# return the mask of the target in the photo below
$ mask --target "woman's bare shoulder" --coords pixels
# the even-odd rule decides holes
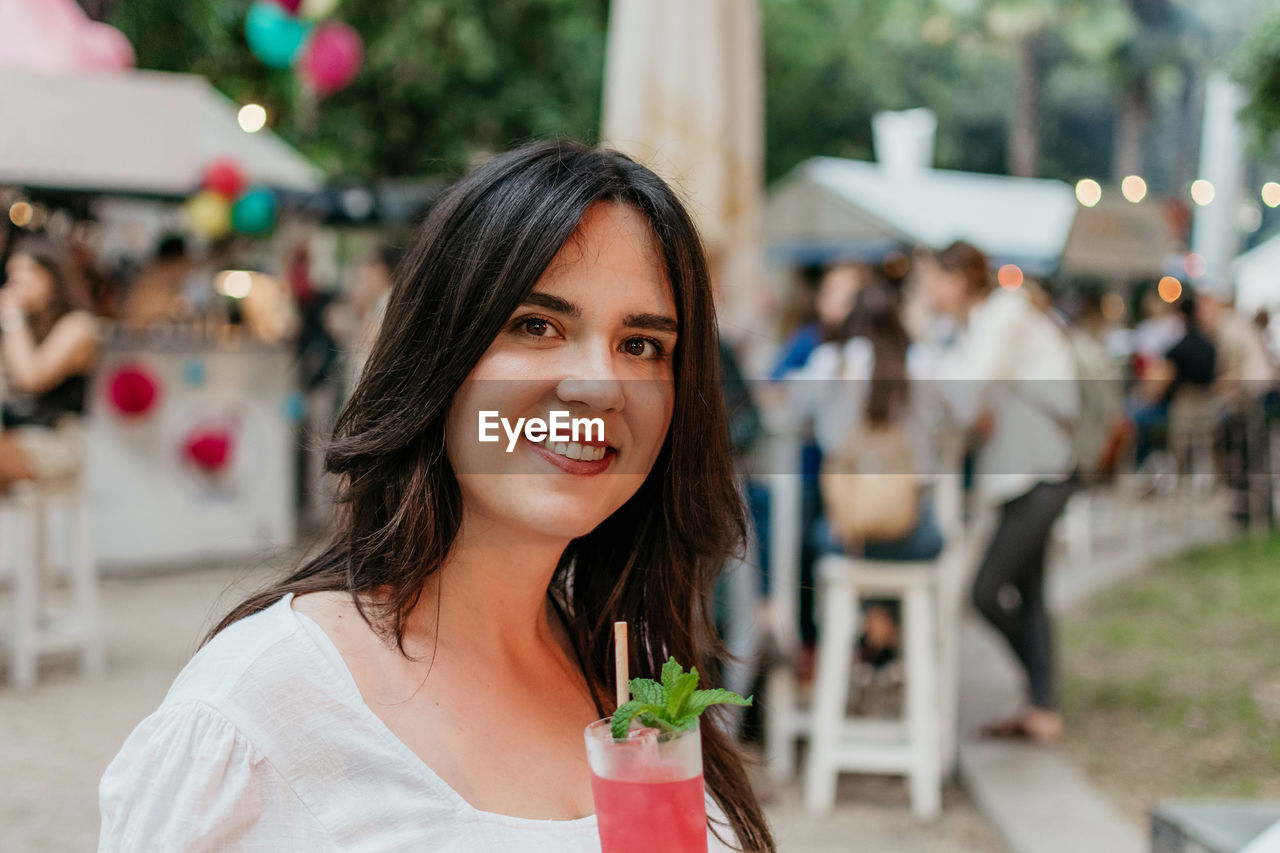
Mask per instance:
[[[350,663],[354,660],[367,658],[370,653],[386,648],[387,644],[358,610],[351,594],[344,590],[327,590],[295,595],[291,602],[294,610],[312,619],[332,641],[342,656]],[[364,603],[364,611],[372,618],[376,617],[369,603]]]
[[[367,631],[367,626],[357,610],[351,594],[342,590],[324,590],[320,591],[294,595],[291,605],[294,610],[310,618],[332,636],[336,630],[349,631],[356,621]]]

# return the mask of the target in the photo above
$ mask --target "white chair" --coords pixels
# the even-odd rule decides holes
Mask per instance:
[[[877,564],[838,557],[828,558],[814,571],[819,580],[834,577],[819,615],[838,609],[834,618],[822,617],[824,638],[828,621],[848,640],[821,645],[812,702],[807,688],[798,680],[793,663],[799,644],[795,607],[801,532],[800,477],[794,472],[800,444],[794,433],[784,429],[772,435],[774,453],[771,509],[772,631],[781,653],[768,671],[766,684],[765,763],[772,778],[782,784],[796,775],[798,743],[810,738],[817,724],[812,709],[819,703],[817,694],[824,691],[828,709],[841,716],[851,683],[851,666],[840,666],[841,659],[851,662],[856,627],[858,594],[849,599],[848,591],[877,585],[887,572],[893,582],[916,585],[932,603],[927,609],[933,614],[934,627],[920,626],[937,639],[929,644],[937,657],[920,665],[928,669],[936,664],[935,675],[922,674],[916,685],[936,694],[941,720],[938,739],[942,773],[954,768],[957,748],[958,642],[961,607],[973,536],[967,537],[961,510],[961,482],[958,474],[944,474],[935,479],[934,507],[947,540],[947,549],[937,561],[923,564],[927,569],[900,562]],[[959,471],[960,436],[945,435],[940,444],[939,471]],[[840,771],[821,759],[809,766],[809,779]],[[872,574],[846,576],[844,569],[861,562]],[[818,781],[813,789],[815,810],[823,810],[817,796],[828,782]],[[828,673],[840,671],[840,676],[823,678],[822,648],[826,649]],[[889,727],[882,720],[871,724],[869,728],[882,736]],[[916,708],[932,707],[933,702],[915,699]],[[906,596],[905,589],[886,591],[890,597]],[[919,683],[923,681],[936,682],[936,689]],[[810,742],[809,756],[820,751]],[[919,597],[910,608],[919,610]],[[925,576],[931,578],[927,584],[918,583]]]
[[[834,807],[837,777],[845,771],[901,775],[909,777],[912,813],[924,820],[940,815],[944,749],[941,646],[939,640],[939,566],[936,562],[887,564],[830,555],[820,559],[816,568],[823,585],[822,619],[811,713],[811,731],[806,761],[805,808],[814,813],[827,813]],[[902,720],[869,719],[847,716],[846,708],[852,683],[854,645],[857,635],[859,599],[871,595],[891,597],[902,601],[905,708]]]
[[[948,473],[935,479],[933,501],[947,544],[939,558],[925,562],[887,562],[832,555],[821,557],[815,570],[822,584],[821,626],[812,703],[804,795],[806,810],[820,815],[834,808],[837,781],[841,771],[901,775],[908,778],[912,815],[923,821],[940,816],[942,781],[955,763],[957,732],[959,627],[969,545],[960,522],[960,475]],[[846,711],[853,682],[853,650],[858,633],[859,601],[868,597],[892,597],[902,602],[903,654],[905,698],[903,715],[899,720],[850,716]]]
[[[68,479],[55,482],[26,482],[14,484],[0,502],[0,560],[12,581],[12,600],[6,641],[10,685],[22,690],[34,685],[40,657],[48,653],[78,651],[82,670],[93,677],[102,673],[105,655],[97,577],[80,480]],[[55,582],[66,578],[70,591],[69,607],[55,608],[50,595]],[[63,537],[52,543],[50,539],[54,519],[62,522]],[[56,549],[69,559],[62,567],[55,566],[49,555]],[[63,568],[62,578],[54,577],[56,568]]]

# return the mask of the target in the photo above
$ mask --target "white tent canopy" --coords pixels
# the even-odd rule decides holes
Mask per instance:
[[[49,75],[6,69],[0,79],[0,182],[52,188],[183,196],[196,189],[209,162],[227,156],[240,164],[251,182],[285,190],[310,191],[321,186],[322,173],[288,145],[266,130],[250,135],[239,128],[236,105],[199,76],[145,71],[90,75]]]
[[[765,209],[766,238],[774,259],[786,261],[818,261],[830,256],[870,256],[897,244],[942,247],[958,239],[973,243],[997,260],[1019,263],[1034,271],[1052,269],[1063,250],[1077,207],[1072,189],[1064,182],[932,169],[887,169],[875,163],[819,156],[806,161],[774,187]]]
[[[1273,312],[1280,309],[1280,235],[1276,235],[1240,255],[1232,262],[1230,270],[1235,283],[1235,297],[1238,307],[1244,312],[1252,312],[1263,307]]]

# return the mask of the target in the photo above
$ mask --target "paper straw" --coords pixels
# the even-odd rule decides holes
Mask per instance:
[[[617,704],[620,707],[628,701],[629,695],[628,631],[627,621],[616,621],[614,625],[615,649],[616,694]]]

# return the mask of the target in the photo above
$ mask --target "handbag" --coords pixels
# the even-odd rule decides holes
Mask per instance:
[[[825,513],[832,532],[845,545],[855,547],[867,542],[893,541],[903,539],[914,530],[918,522],[920,477],[916,471],[915,457],[905,431],[897,424],[870,425],[864,423],[852,431],[839,452],[824,459],[819,480]]]

